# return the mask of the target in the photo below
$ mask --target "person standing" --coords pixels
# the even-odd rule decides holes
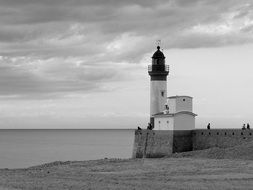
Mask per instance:
[[[210,129],[210,123],[208,123],[207,128],[209,131]]]

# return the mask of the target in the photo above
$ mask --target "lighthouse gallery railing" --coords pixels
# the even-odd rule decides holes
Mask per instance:
[[[156,71],[164,71],[169,72],[169,65],[148,65],[148,70],[149,72]]]

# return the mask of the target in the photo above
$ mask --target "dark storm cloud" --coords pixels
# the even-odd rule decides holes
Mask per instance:
[[[13,66],[13,60],[7,65],[1,66],[0,94],[45,94],[63,92],[89,91],[98,90],[108,81],[124,80],[120,76],[129,71],[122,71],[120,67],[121,62],[129,63],[139,63],[145,54],[152,52],[156,39],[161,39],[163,48],[188,48],[215,47],[249,43],[253,41],[252,34],[253,18],[252,1],[246,0],[239,1],[233,0],[162,0],[158,1],[148,0],[71,0],[0,0],[0,56],[4,56],[9,60],[16,59],[15,63],[26,70],[22,71]],[[105,63],[113,63],[113,67],[106,69]],[[76,57],[78,61],[72,59],[68,63],[63,60]],[[19,57],[25,57],[28,61],[20,61]],[[4,60],[0,60],[0,65],[5,64]],[[36,67],[35,71],[30,67]]]

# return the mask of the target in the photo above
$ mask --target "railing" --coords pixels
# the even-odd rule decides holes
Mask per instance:
[[[165,71],[169,72],[169,65],[165,65]]]
[[[152,70],[152,65],[148,65],[148,71],[151,72]]]
[[[148,70],[149,72],[156,71],[164,71],[169,72],[169,65],[148,65]]]

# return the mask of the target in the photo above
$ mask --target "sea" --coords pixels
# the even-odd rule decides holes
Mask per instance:
[[[75,161],[92,160],[110,158],[131,158],[132,154],[134,139],[134,129],[59,129],[0,129],[0,168],[24,168],[28,167],[56,161]]]

